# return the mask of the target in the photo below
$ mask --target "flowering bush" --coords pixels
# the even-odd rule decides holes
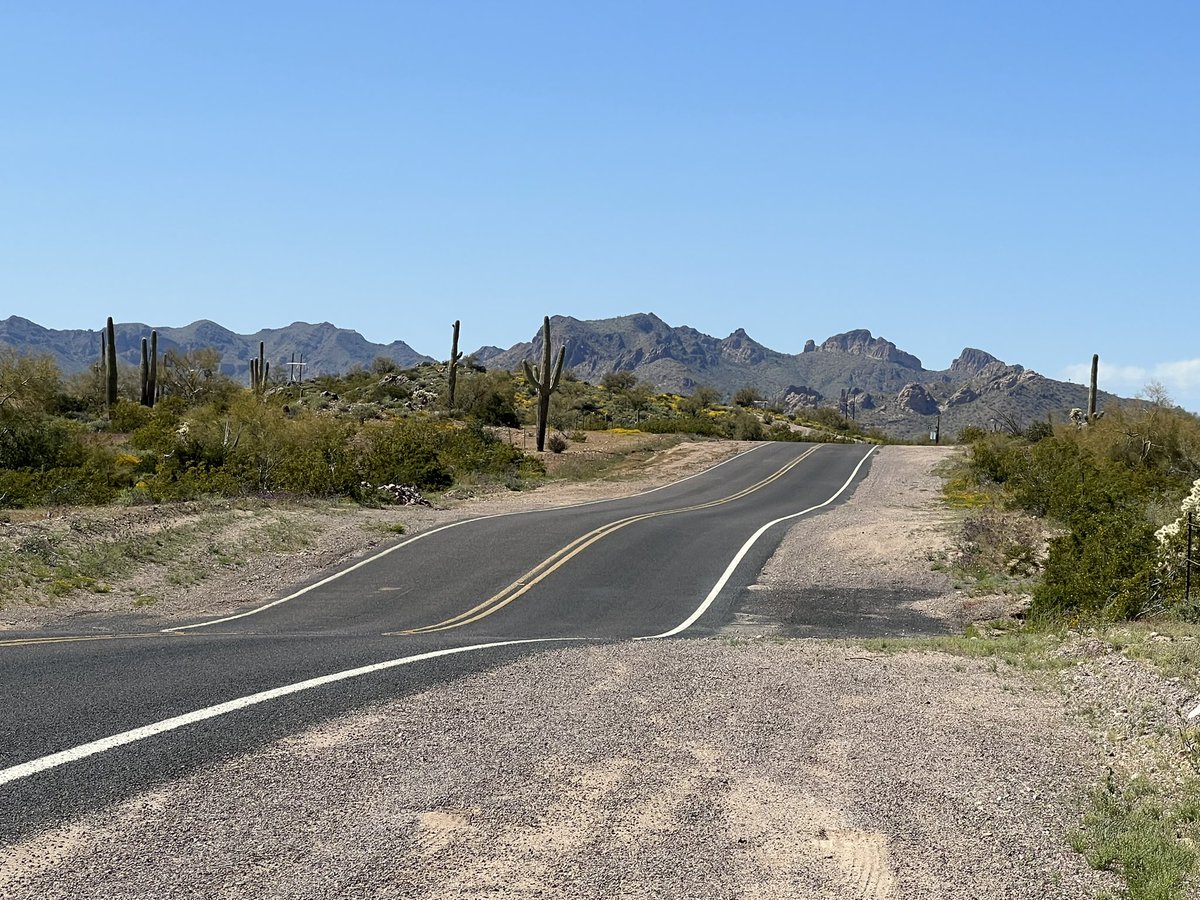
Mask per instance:
[[[1169,551],[1183,533],[1189,514],[1200,507],[1200,479],[1197,479],[1192,485],[1190,492],[1184,499],[1180,508],[1180,516],[1174,521],[1160,528],[1154,535],[1165,552]]]

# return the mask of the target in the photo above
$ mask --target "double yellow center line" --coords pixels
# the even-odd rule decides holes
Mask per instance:
[[[491,615],[509,605],[596,542],[634,523],[660,517],[707,509],[736,501],[756,492],[781,478],[819,449],[820,445],[811,448],[766,478],[732,495],[705,503],[630,516],[599,527],[564,546],[494,595],[463,613],[437,623],[408,630],[386,633],[390,635],[405,635],[426,634],[465,626]]]
[[[145,637],[163,637],[156,632],[147,633],[107,634],[80,636],[57,636],[34,638],[25,638],[0,640],[0,647],[79,642],[118,640]]]

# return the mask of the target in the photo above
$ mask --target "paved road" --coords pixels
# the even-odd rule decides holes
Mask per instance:
[[[619,500],[470,520],[417,535],[265,608],[169,631],[111,635],[5,634],[0,652],[0,841],[133,794],[213,760],[231,757],[342,711],[417,690],[571,640],[606,642],[645,637],[701,634],[723,623],[736,596],[753,582],[787,526],[777,520],[844,499],[869,463],[867,447],[835,445],[764,444],[705,473],[664,488]]]

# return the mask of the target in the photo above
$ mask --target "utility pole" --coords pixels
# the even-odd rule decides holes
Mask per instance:
[[[1193,512],[1189,510],[1187,522],[1187,549],[1185,563],[1185,603],[1190,603],[1191,572],[1193,564],[1192,558],[1193,548],[1193,537],[1194,527]]]
[[[291,362],[288,363],[289,369],[289,383],[296,379],[300,387],[299,392],[299,399],[302,399],[303,393],[303,368],[307,365],[303,360],[303,355],[301,354],[300,361],[296,362],[295,353],[293,353]]]

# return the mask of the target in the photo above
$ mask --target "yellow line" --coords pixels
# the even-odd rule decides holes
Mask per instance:
[[[758,491],[787,474],[818,449],[819,445],[812,448],[762,480],[732,495],[702,504],[635,515],[599,527],[564,546],[496,594],[466,611],[438,623],[397,632],[385,633],[389,635],[407,635],[429,633],[464,626],[491,615],[513,602],[597,541],[633,523],[659,517],[706,509],[736,501]]]
[[[67,636],[0,640],[0,646],[19,646],[45,644],[73,642],[99,641],[162,636],[157,633],[137,633],[135,634],[114,634],[79,636]]]

